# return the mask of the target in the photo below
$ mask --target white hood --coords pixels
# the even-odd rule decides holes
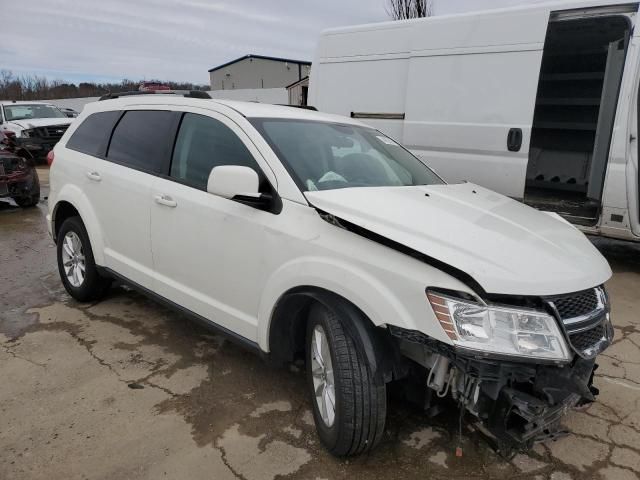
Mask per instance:
[[[308,201],[315,207],[438,260],[467,273],[489,293],[521,295],[550,295],[574,292],[596,286],[608,280],[612,273],[607,261],[580,231],[558,216],[538,211],[512,199],[473,184],[467,184],[406,187],[351,188],[323,191],[305,192]]]
[[[28,129],[47,126],[70,125],[72,119],[66,117],[62,118],[45,118],[25,119],[7,122],[17,126],[22,129]]]

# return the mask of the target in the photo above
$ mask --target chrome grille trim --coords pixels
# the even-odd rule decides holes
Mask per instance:
[[[610,344],[613,337],[613,330],[609,318],[609,310],[608,297],[602,286],[570,294],[551,297],[544,299],[556,315],[562,326],[569,344],[574,351],[583,358],[593,358],[602,351]]]

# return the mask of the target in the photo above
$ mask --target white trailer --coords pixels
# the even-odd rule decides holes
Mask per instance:
[[[458,15],[356,26],[325,31],[321,36],[311,74],[309,103],[322,111],[360,118],[404,144],[450,182],[471,181],[545,210],[556,211],[588,233],[640,241],[638,146],[638,95],[640,72],[640,31],[634,30],[639,6],[637,2],[593,1],[567,1]]]

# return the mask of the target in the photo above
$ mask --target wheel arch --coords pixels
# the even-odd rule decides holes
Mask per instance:
[[[275,306],[269,322],[268,339],[270,358],[277,363],[292,362],[298,354],[304,353],[306,329],[309,311],[314,304],[320,304],[340,317],[343,327],[364,354],[372,374],[378,383],[386,383],[403,375],[403,363],[398,349],[385,328],[375,325],[359,307],[346,298],[334,292],[318,286],[306,285],[292,288],[282,294]]]
[[[104,265],[104,244],[101,234],[101,229],[94,211],[84,193],[78,188],[67,184],[60,192],[56,199],[56,203],[52,211],[51,217],[52,231],[54,241],[57,241],[57,234],[64,220],[72,216],[79,216],[84,224],[91,243],[94,259],[97,265]]]

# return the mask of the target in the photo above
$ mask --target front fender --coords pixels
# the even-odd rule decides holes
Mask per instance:
[[[72,184],[65,184],[56,195],[56,204],[53,210],[52,217],[52,224],[55,225],[56,219],[56,213],[61,202],[69,202],[79,213],[87,231],[91,245],[95,262],[98,265],[104,266],[104,245],[101,226],[98,221],[96,214],[84,192],[79,188]]]
[[[288,262],[275,271],[267,282],[261,298],[258,316],[258,343],[263,351],[269,352],[269,333],[270,323],[275,307],[284,294],[290,290],[302,286],[319,288],[337,294],[355,305],[377,326],[386,324],[389,319],[393,319],[393,324],[411,329],[413,322],[410,312],[390,289],[369,273],[348,263],[325,257],[303,257]]]

